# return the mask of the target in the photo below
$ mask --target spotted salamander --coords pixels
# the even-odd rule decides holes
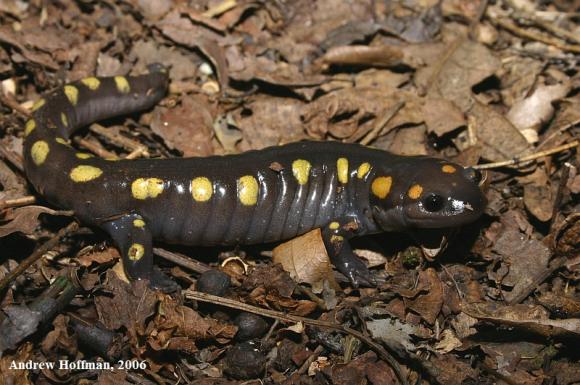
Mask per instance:
[[[57,89],[35,103],[31,119],[25,124],[24,158],[26,174],[37,191],[53,204],[74,211],[81,222],[101,228],[110,235],[120,250],[126,272],[131,279],[149,279],[151,286],[169,291],[176,288],[176,284],[153,266],[152,239],[198,246],[253,244],[285,240],[317,228],[321,228],[324,241],[334,265],[356,285],[372,284],[367,268],[353,253],[347,239],[354,236],[385,231],[408,231],[413,229],[455,227],[474,221],[482,214],[486,201],[478,185],[481,175],[473,169],[437,158],[398,156],[387,152],[358,145],[334,142],[301,142],[233,155],[180,159],[143,159],[110,161],[73,149],[68,139],[74,130],[95,121],[150,108],[165,96],[168,80],[167,73],[160,65],[153,65],[148,74],[134,77],[86,78]]]

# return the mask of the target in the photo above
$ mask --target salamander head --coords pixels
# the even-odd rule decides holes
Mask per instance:
[[[371,185],[371,204],[374,219],[383,230],[403,230],[417,228],[443,228],[460,226],[474,221],[481,216],[485,208],[486,199],[481,187],[483,176],[480,172],[472,168],[465,168],[457,164],[431,158],[415,158],[413,162],[406,166],[404,171],[391,176],[381,176],[377,173]],[[386,186],[389,191],[385,194]]]

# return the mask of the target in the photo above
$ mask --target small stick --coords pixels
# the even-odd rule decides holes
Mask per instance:
[[[71,222],[67,227],[63,228],[53,237],[33,252],[30,256],[25,259],[11,272],[0,281],[0,292],[2,292],[8,285],[28,268],[32,265],[46,253],[55,247],[61,239],[69,234],[79,230],[79,224],[76,222]]]
[[[202,274],[206,272],[212,268],[198,261],[193,260],[181,254],[168,251],[164,249],[160,248],[153,248],[154,254],[160,256],[166,260],[170,261],[178,265],[186,268],[197,273]]]
[[[580,123],[580,119],[577,119],[573,121],[566,124],[565,124],[557,130],[553,132],[544,139],[536,148],[536,150],[538,150],[543,147],[548,143],[555,137],[558,137],[564,132]]]
[[[203,302],[212,303],[268,317],[286,322],[297,323],[301,322],[310,325],[334,330],[351,335],[361,340],[374,351],[393,368],[401,384],[407,385],[408,382],[403,374],[399,365],[392,355],[379,344],[375,342],[369,337],[358,331],[342,325],[331,322],[311,319],[253,306],[230,299],[190,290],[183,291],[185,297]],[[429,367],[428,363],[421,361],[418,357],[414,360],[424,370],[434,377],[435,368]],[[389,347],[392,351],[397,351],[395,347]]]
[[[235,0],[225,0],[210,8],[202,14],[205,17],[212,18],[216,16],[220,15],[232,9],[237,6],[237,1]]]
[[[0,94],[0,102],[15,111],[27,118],[29,118],[31,115],[29,110],[21,106],[13,97]]]
[[[0,144],[0,157],[1,157],[7,160],[15,167],[21,172],[24,173],[23,160],[21,156],[11,151],[7,148],[6,148],[4,144]]]
[[[404,102],[400,102],[385,112],[381,118],[376,123],[373,128],[360,142],[363,145],[367,145],[376,139],[389,121],[402,109],[405,104]]]
[[[75,137],[75,141],[78,145],[87,149],[98,156],[102,158],[109,159],[120,159],[116,154],[105,149],[83,138],[77,139]]]
[[[515,34],[528,39],[541,42],[547,45],[553,46],[563,51],[571,52],[576,53],[580,53],[580,46],[576,45],[571,45],[563,43],[555,39],[531,32],[529,29],[523,29],[512,23],[511,22],[501,18],[488,15],[489,20],[494,23],[507,30]]]
[[[547,150],[538,152],[530,155],[519,158],[517,157],[511,160],[502,161],[498,162],[483,164],[472,166],[475,169],[481,170],[486,169],[498,168],[506,166],[517,165],[521,163],[541,158],[573,148],[578,146],[580,143],[578,140],[573,141],[573,142]]]
[[[96,123],[94,123],[89,126],[90,131],[107,139],[111,142],[120,147],[128,151],[134,151],[139,149],[146,152],[145,146],[136,141],[123,136],[113,131],[109,130],[105,127]]]
[[[34,196],[26,196],[24,197],[0,201],[0,210],[7,208],[16,207],[20,207],[30,205],[36,203],[36,197]]]

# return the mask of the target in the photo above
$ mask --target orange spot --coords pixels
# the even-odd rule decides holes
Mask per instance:
[[[374,195],[381,199],[386,198],[390,191],[392,184],[392,177],[388,176],[389,177],[378,177],[374,179],[371,186],[371,190]]]
[[[442,170],[444,173],[448,173],[451,174],[456,172],[457,171],[455,167],[451,165],[444,165],[442,166]]]
[[[412,186],[411,187],[408,191],[407,195],[412,199],[418,199],[421,195],[423,191],[422,185],[416,184]]]

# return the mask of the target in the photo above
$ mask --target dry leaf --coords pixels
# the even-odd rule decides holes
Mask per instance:
[[[322,292],[324,280],[328,280],[332,275],[332,267],[322,238],[320,229],[315,229],[303,235],[293,239],[278,246],[273,250],[273,259],[275,263],[280,263],[295,281],[302,283],[307,283],[311,285],[315,293]]]

